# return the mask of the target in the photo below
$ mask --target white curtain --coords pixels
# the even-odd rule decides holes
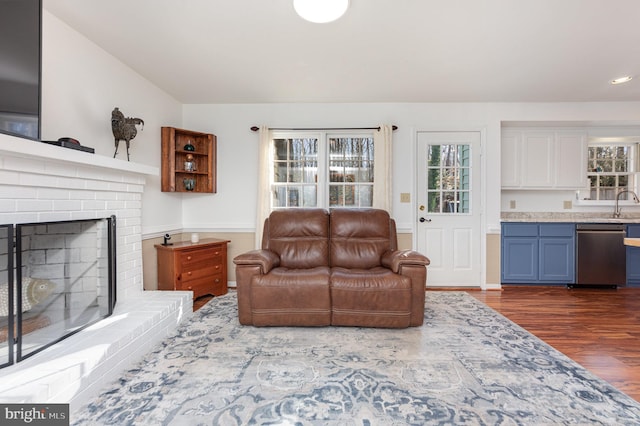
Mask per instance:
[[[392,134],[393,130],[391,125],[381,125],[379,130],[374,132],[374,177],[373,200],[373,207],[386,210],[392,216]]]
[[[258,192],[256,214],[255,248],[257,249],[261,247],[263,228],[264,222],[270,213],[270,199],[271,195],[270,191],[271,165],[271,132],[267,126],[261,126],[259,131],[258,166]]]

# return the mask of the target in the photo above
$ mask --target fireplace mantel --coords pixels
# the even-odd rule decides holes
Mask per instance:
[[[159,176],[159,168],[111,158],[30,140],[0,135],[0,223],[31,223],[103,218],[113,215],[117,217],[118,253],[118,296],[121,301],[129,294],[142,292],[141,218],[142,198],[147,178],[151,175]]]
[[[145,175],[159,176],[159,168],[138,163],[130,162],[99,155],[31,140],[4,135],[0,135],[0,157],[7,155],[14,157],[37,159],[59,163],[75,164],[79,166],[89,166],[106,169],[140,174]]]

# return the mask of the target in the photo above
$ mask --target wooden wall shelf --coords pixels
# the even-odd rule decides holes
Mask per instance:
[[[217,140],[215,135],[211,134],[169,127],[162,127],[161,178],[161,191],[166,192],[182,192],[215,193],[217,189],[216,174],[216,162]],[[185,170],[185,162],[189,154],[193,156],[193,161],[195,165],[195,170]],[[194,151],[187,150],[183,147],[189,144],[193,145]],[[189,179],[193,179],[193,189],[189,190]]]

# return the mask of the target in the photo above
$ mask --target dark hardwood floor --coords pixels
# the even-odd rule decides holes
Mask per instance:
[[[502,290],[465,290],[472,296],[486,304],[586,368],[597,376],[607,381],[636,400],[640,402],[640,288],[596,289],[582,288],[568,289],[563,286],[515,286],[503,285]],[[212,297],[203,297],[194,301],[194,311],[209,301]]]
[[[201,308],[203,306],[214,297],[210,295],[205,295],[198,298],[193,301],[193,310],[194,312]]]
[[[563,286],[505,286],[500,290],[478,291],[468,290],[469,294],[486,304],[580,364],[597,376],[607,381],[636,400],[640,402],[640,288],[597,289],[581,288],[568,289]]]

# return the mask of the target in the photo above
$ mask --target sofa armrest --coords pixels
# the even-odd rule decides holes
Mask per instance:
[[[266,274],[281,263],[278,255],[271,251],[267,250],[253,250],[239,255],[234,258],[233,261],[236,265],[249,266],[259,266],[262,274]]]
[[[398,250],[396,251],[389,251],[382,255],[381,262],[382,266],[389,268],[395,273],[400,273],[401,266],[426,266],[430,264],[430,260],[425,256],[415,251],[409,250]]]
[[[411,278],[411,283],[412,301],[410,326],[419,326],[423,324],[424,318],[425,295],[427,272],[426,266],[430,265],[430,260],[425,256],[417,252],[409,250],[403,250],[399,251],[388,251],[382,257],[381,262],[382,266],[389,268],[395,273]]]
[[[251,305],[251,283],[254,277],[266,274],[280,264],[280,259],[275,253],[268,250],[253,250],[236,256],[233,260],[236,266],[236,284],[238,303],[238,318],[240,323],[244,325],[249,325],[253,324]]]

